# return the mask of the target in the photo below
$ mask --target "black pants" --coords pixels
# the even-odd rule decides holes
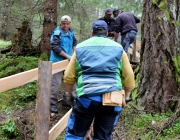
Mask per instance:
[[[68,125],[66,133],[65,140],[84,140],[84,137],[89,129],[91,124],[94,118],[94,135],[93,139],[96,140],[111,140],[112,138],[112,133],[113,129],[117,122],[119,115],[122,110],[123,109],[119,106],[114,107],[112,106],[104,106],[103,107],[102,102],[94,101],[87,98],[80,99],[79,101],[77,98],[74,104],[73,110],[68,121]]]

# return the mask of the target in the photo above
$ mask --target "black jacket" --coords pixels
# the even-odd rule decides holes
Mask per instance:
[[[115,21],[115,32],[117,33],[121,32],[121,34],[124,34],[130,31],[131,30],[139,31],[138,30],[136,24],[137,23],[141,22],[140,21],[140,19],[135,16],[130,12],[121,12],[118,16]]]
[[[115,28],[114,26],[115,24],[115,19],[111,18],[109,20],[104,17],[97,19],[99,20],[103,20],[107,23],[108,27],[108,37],[113,37],[114,35],[113,31],[114,33],[115,29],[114,31]]]

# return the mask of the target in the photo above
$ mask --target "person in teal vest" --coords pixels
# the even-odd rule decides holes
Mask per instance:
[[[69,16],[65,15],[61,17],[61,22],[60,26],[57,26],[53,31],[50,40],[50,45],[51,49],[50,56],[50,61],[54,63],[57,62],[67,59],[69,59],[70,60],[72,55],[75,50],[77,42],[75,37],[73,29],[70,28],[71,20],[71,19]],[[58,101],[57,96],[58,92],[59,92],[62,81],[63,75],[64,75],[64,71],[62,72],[60,72],[53,74],[52,78],[51,93],[51,102],[50,111],[53,113],[58,113],[57,105]],[[63,100],[63,105],[66,106],[70,106],[68,103]],[[74,91],[75,93],[75,88]]]
[[[92,25],[92,37],[84,41],[77,45],[76,50],[73,54],[69,64],[65,70],[64,79],[66,94],[70,97],[73,85],[75,83],[77,84],[76,91],[77,96],[74,101],[72,112],[69,118],[65,136],[65,140],[83,140],[92,123],[94,118],[93,128],[94,126],[94,134],[93,139],[102,140],[112,140],[112,133],[113,129],[117,122],[119,116],[122,110],[122,105],[122,100],[126,98],[128,99],[130,95],[130,91],[134,88],[135,84],[134,78],[134,74],[129,61],[127,55],[120,44],[108,38],[107,39],[108,31],[108,27],[106,22],[102,20],[96,20]],[[105,95],[109,95],[110,92],[112,99],[117,101],[121,103],[116,104],[104,104],[106,100]],[[124,98],[122,92],[124,88],[125,92],[125,96]],[[117,100],[114,95],[118,96]],[[69,100],[70,98],[65,98]]]

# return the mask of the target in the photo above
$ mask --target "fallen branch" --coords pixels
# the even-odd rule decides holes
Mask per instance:
[[[172,126],[176,120],[176,119],[180,117],[180,100],[178,103],[178,108],[174,114],[170,117],[169,118],[167,122],[166,122],[162,128],[162,130]]]

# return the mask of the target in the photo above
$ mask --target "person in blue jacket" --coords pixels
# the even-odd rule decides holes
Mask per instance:
[[[71,18],[67,15],[65,15],[61,17],[61,22],[60,26],[57,26],[53,31],[50,40],[50,45],[51,49],[50,56],[50,61],[54,63],[57,62],[67,59],[69,59],[70,60],[72,55],[75,50],[77,42],[75,36],[74,37],[74,32],[72,28],[70,28],[71,20]],[[60,72],[53,74],[52,78],[51,93],[51,102],[50,111],[54,113],[58,113],[57,104],[58,103],[57,96],[58,92],[59,92],[64,72],[63,70],[62,72]],[[63,100],[63,105],[66,106],[70,106],[69,104],[64,101]],[[63,98],[65,98],[64,96]]]

